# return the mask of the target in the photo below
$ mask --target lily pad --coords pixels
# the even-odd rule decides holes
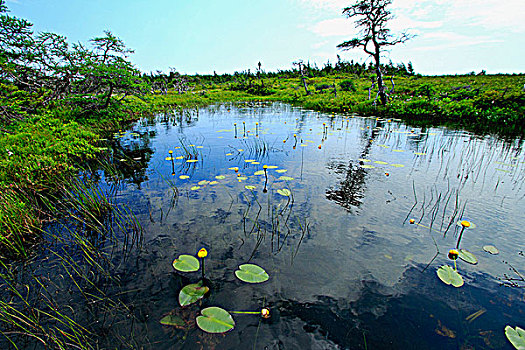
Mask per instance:
[[[266,169],[276,169],[279,167],[274,165],[270,165],[266,167],[268,168]]]
[[[525,349],[525,330],[521,329],[520,327],[516,326],[515,330],[510,326],[507,325],[505,328],[505,334],[507,338],[516,349],[521,350]]]
[[[456,271],[451,267],[447,265],[442,265],[444,266],[439,267],[437,271],[437,274],[440,280],[444,283],[448,285],[452,285],[455,287],[461,287],[464,283],[462,276]]]
[[[193,186],[189,189],[194,191],[199,189],[202,187],[198,186]]]
[[[278,192],[276,193],[278,193],[283,196],[289,196],[291,195],[291,191],[288,189],[280,189],[276,191]]]
[[[283,169],[279,169],[275,171],[278,173],[284,173],[288,171],[289,170]]]
[[[219,175],[217,176],[214,177],[218,180],[221,180],[226,178],[226,176],[222,175]]]
[[[190,163],[198,162],[198,160],[196,159],[189,159],[185,162]]]
[[[182,180],[188,179],[191,177],[187,175],[181,175],[178,177]]]
[[[360,167],[365,169],[369,169],[376,168],[372,165],[360,165]]]
[[[405,166],[402,164],[389,164],[392,166],[397,168],[401,168]]]
[[[240,181],[247,180],[248,178],[244,176],[240,176],[236,178]]]
[[[499,254],[499,251],[495,246],[491,245],[485,245],[484,247],[483,245],[483,250],[491,254],[495,255]]]
[[[291,181],[295,179],[292,177],[285,176],[281,176],[280,178],[279,176],[279,180],[287,181]]]
[[[264,170],[260,170],[258,171],[257,171],[253,174],[257,176],[260,175],[264,175],[265,171]]]
[[[459,258],[468,263],[474,265],[478,263],[478,261],[474,254],[464,249],[460,249],[459,252]]]
[[[160,320],[160,323],[167,326],[172,326],[181,327],[185,326],[185,322],[184,321],[181,317],[174,315],[167,315]]]
[[[198,182],[198,185],[202,186],[210,183],[208,182],[210,181],[204,180],[202,180]]]
[[[211,333],[224,333],[234,328],[235,323],[231,315],[225,310],[221,308],[217,307],[209,307],[201,310],[202,316],[197,317],[196,321],[199,328],[206,332]]]
[[[374,163],[382,165],[386,165],[389,163],[382,161],[374,161]]]
[[[184,159],[184,156],[179,156],[174,159],[180,160]]]
[[[239,270],[235,271],[235,275],[242,281],[249,283],[261,283],[267,281],[269,277],[265,270],[257,265],[251,264],[244,264],[239,266]]]
[[[193,256],[189,255],[180,255],[178,258],[173,261],[173,267],[177,270],[183,272],[191,272],[198,271],[200,267],[200,263],[199,263],[198,259]]]
[[[253,159],[248,159],[244,161],[247,163],[251,163],[256,161]]]
[[[220,182],[216,181],[213,181],[209,182],[209,185],[216,185]]]
[[[371,162],[371,160],[362,158],[357,159],[362,162]]]
[[[173,157],[166,157],[165,159],[166,161],[170,161],[174,160]]]
[[[419,156],[423,155],[426,155],[426,153],[422,152],[414,152],[415,155],[421,155]]]
[[[245,188],[249,190],[255,190],[256,188],[256,186],[250,185],[246,185]]]
[[[208,286],[203,286],[203,282],[199,281],[198,283],[194,284],[187,285],[183,287],[179,294],[179,301],[180,305],[184,307],[197,301],[203,298],[204,296],[209,290]]]

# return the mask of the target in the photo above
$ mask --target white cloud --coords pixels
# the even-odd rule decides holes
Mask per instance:
[[[397,22],[408,24],[403,28],[437,28],[438,24],[471,26],[484,28],[488,30],[510,30],[516,32],[525,32],[525,21],[523,17],[525,0],[421,0],[417,1],[411,0],[394,0],[392,4],[392,11],[398,17]],[[353,1],[343,0],[292,0],[305,7],[325,12],[325,17],[332,18],[341,17],[342,8],[352,5]],[[402,25],[395,24],[396,29]]]
[[[328,40],[327,40],[325,40],[320,42],[314,43],[311,45],[311,48],[316,49],[318,49],[330,43],[329,42]]]
[[[342,13],[341,12],[344,7],[350,6],[348,0],[295,0],[297,1],[301,4],[302,4],[309,7],[313,7],[317,9],[332,10],[338,10],[338,13]]]
[[[322,37],[341,36],[351,36],[355,35],[358,31],[354,27],[353,22],[347,19],[343,18],[336,18],[334,19],[324,20],[317,23],[313,25],[310,29],[314,33]]]

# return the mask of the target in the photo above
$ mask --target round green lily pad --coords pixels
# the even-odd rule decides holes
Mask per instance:
[[[483,250],[491,254],[495,255],[499,254],[499,251],[495,246],[491,245],[485,245],[484,247],[483,245]]]
[[[249,190],[255,190],[256,188],[256,186],[250,185],[246,185],[245,188]]]
[[[289,196],[291,195],[291,191],[288,189],[280,189],[276,191],[278,192],[276,193],[278,193],[283,196]]]
[[[173,261],[173,267],[177,270],[183,272],[191,272],[198,271],[200,267],[200,263],[199,263],[198,259],[193,256],[189,255],[180,255],[178,258]]]
[[[282,176],[278,178],[280,179],[279,180],[287,181],[291,181],[295,179],[292,177],[286,176]]]
[[[464,249],[460,249],[459,252],[459,258],[468,263],[474,265],[478,263],[478,261],[474,254]]]
[[[520,327],[516,326],[515,330],[510,326],[507,325],[505,328],[505,334],[507,338],[516,349],[521,350],[525,349],[525,330],[521,329]]]
[[[179,302],[181,306],[185,306],[193,303],[203,298],[204,296],[209,290],[208,286],[203,286],[203,282],[201,280],[199,283],[187,285],[183,287],[179,294]]]
[[[257,265],[251,264],[244,264],[239,266],[239,270],[235,271],[235,275],[242,281],[249,283],[261,283],[267,281],[269,277],[265,270]]]
[[[441,281],[448,285],[452,285],[455,287],[461,287],[464,283],[462,276],[456,271],[451,267],[447,265],[442,265],[444,266],[439,267],[437,271],[438,276]]]
[[[198,327],[204,331],[210,333],[224,333],[234,328],[235,323],[231,315],[225,310],[221,308],[217,307],[208,307],[201,311],[202,316],[198,316],[196,320]]]

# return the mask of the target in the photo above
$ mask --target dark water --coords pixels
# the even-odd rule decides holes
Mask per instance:
[[[395,120],[324,114],[277,104],[242,104],[238,106],[217,106],[141,120],[129,130],[116,135],[110,143],[111,153],[126,180],[116,184],[102,174],[102,187],[113,190],[115,204],[130,206],[144,230],[140,249],[127,247],[122,255],[121,243],[100,245],[108,255],[108,268],[115,279],[99,278],[97,286],[106,297],[95,302],[75,291],[66,277],[56,289],[69,291],[57,297],[63,303],[73,305],[75,317],[97,332],[94,341],[102,348],[187,349],[480,349],[511,348],[503,333],[505,325],[525,325],[523,266],[525,211],[525,158],[520,140],[505,141],[442,128],[415,129]],[[178,306],[178,294],[183,286],[200,281],[200,272],[182,273],[173,270],[172,262],[179,254],[195,254],[202,246],[207,248],[206,275],[211,291],[202,302],[185,308]],[[254,315],[233,315],[237,326],[225,335],[209,335],[194,326],[200,309],[213,305],[229,310],[257,311],[268,306],[272,315],[268,321]],[[444,284],[436,276],[438,266],[454,263],[446,257],[448,250],[456,246],[461,229],[456,222],[469,219],[475,226],[465,230],[459,246],[475,254],[479,262],[472,266],[458,259],[458,269],[466,284],[458,289]],[[238,266],[249,261],[266,269],[271,279],[261,284],[245,284],[233,275]],[[35,261],[38,272],[56,281],[49,269],[54,263],[53,257]],[[158,321],[168,314],[180,316],[185,323],[179,327],[165,327]],[[500,253],[494,256],[483,250],[483,245],[495,245]],[[265,165],[278,167],[267,169],[267,177],[253,174]],[[185,149],[199,161],[190,163],[176,157],[187,156]],[[290,189],[292,197],[281,196],[277,190]],[[174,161],[166,160],[172,149]],[[481,310],[479,317],[468,317]]]

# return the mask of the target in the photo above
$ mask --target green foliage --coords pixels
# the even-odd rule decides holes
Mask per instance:
[[[180,305],[184,307],[193,303],[203,298],[205,294],[209,291],[208,287],[203,285],[203,281],[199,281],[198,283],[188,285],[182,288],[179,294],[179,301]]]
[[[235,323],[231,315],[225,310],[221,308],[217,307],[208,307],[201,311],[202,316],[198,316],[196,320],[198,327],[204,331],[210,333],[224,333],[234,328]]]
[[[267,88],[263,83],[255,82],[252,80],[247,81],[249,82],[243,81],[236,83],[230,85],[230,90],[235,91],[240,91],[245,92],[252,95],[261,96],[267,96],[273,94],[273,91]]]
[[[167,315],[160,320],[160,323],[164,325],[169,326],[181,327],[185,325],[185,323],[183,319],[179,316],[173,315]]]
[[[457,288],[457,287],[461,287],[464,283],[462,276],[455,270],[451,267],[447,265],[442,265],[444,266],[439,267],[437,271],[437,274],[440,280],[444,283],[448,285],[451,285]]]
[[[520,350],[524,350],[525,348],[525,330],[521,329],[520,327],[516,326],[515,330],[510,326],[507,325],[505,328],[505,334],[510,343],[515,347],[513,348]]]
[[[261,283],[267,281],[269,277],[265,270],[259,266],[252,264],[244,264],[239,266],[239,270],[235,271],[235,275],[242,281],[249,283]]]
[[[173,267],[177,270],[183,272],[194,272],[199,270],[200,266],[198,259],[193,256],[189,255],[180,255],[178,258],[173,261]]]
[[[340,89],[343,91],[350,92],[356,92],[357,90],[357,89],[353,81],[354,80],[344,80],[338,85],[340,85]]]
[[[474,254],[466,250],[462,249],[460,249],[459,252],[459,258],[468,263],[474,265],[478,263],[478,261]]]

